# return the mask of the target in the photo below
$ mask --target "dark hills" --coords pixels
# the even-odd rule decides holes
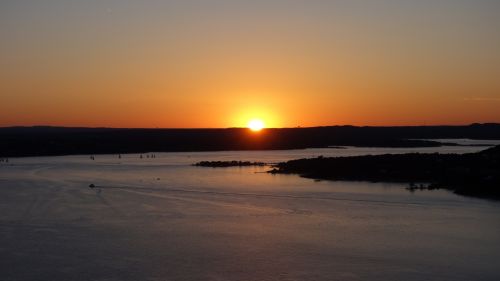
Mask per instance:
[[[428,189],[443,188],[451,190],[458,194],[480,197],[500,199],[500,145],[477,153],[461,154],[422,154],[418,153],[375,155],[348,157],[302,159],[279,163],[271,173],[297,174],[308,178],[332,180],[355,180],[384,182],[429,183]]]
[[[88,128],[41,127],[14,127],[0,128],[0,157],[11,157],[53,155],[130,153],[152,152],[240,150],[300,149],[305,148],[337,146],[396,147],[415,147],[438,146],[442,144],[436,142],[411,139],[448,138],[500,139],[500,124],[474,124],[467,126],[426,126],[404,127],[365,127],[343,126],[300,128],[267,129],[257,133],[241,128],[219,129],[134,129]]]

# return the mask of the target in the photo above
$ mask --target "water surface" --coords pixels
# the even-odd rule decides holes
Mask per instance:
[[[500,280],[500,206],[498,202],[459,196],[444,190],[408,192],[403,184],[316,181],[292,175],[273,175],[265,173],[266,167],[223,168],[219,169],[189,166],[195,162],[207,160],[234,160],[276,162],[307,157],[416,152],[462,153],[479,151],[485,147],[461,146],[455,147],[397,149],[363,148],[238,152],[157,153],[155,159],[136,154],[122,155],[97,155],[95,162],[86,156],[41,157],[11,159],[10,163],[0,165],[0,249],[2,280]],[[91,183],[103,187],[94,189],[87,187]]]

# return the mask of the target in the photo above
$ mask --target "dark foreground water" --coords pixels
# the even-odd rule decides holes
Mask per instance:
[[[0,163],[0,280],[496,280],[500,280],[500,202],[463,197],[444,191],[407,192],[406,185],[357,182],[318,182],[292,175],[272,175],[263,173],[267,168],[231,168],[217,169],[188,166],[200,160],[241,160],[275,162],[304,157],[393,153],[413,151],[470,152],[483,149],[479,147],[446,147],[419,149],[371,149],[363,148],[249,152],[157,153],[155,159],[126,154],[120,159],[115,155],[97,156],[94,162],[87,156],[50,157],[11,159],[9,164]],[[103,188],[90,189],[92,183]]]

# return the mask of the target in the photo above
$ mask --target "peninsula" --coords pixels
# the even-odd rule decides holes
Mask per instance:
[[[437,153],[429,154],[418,153],[374,155],[347,157],[336,157],[330,158],[320,157],[308,159],[301,159],[278,163],[270,173],[291,174],[298,174],[303,177],[328,180],[368,181],[377,182],[401,182],[408,183],[413,188],[418,185],[431,189],[442,188],[450,190],[458,194],[485,198],[500,199],[500,146],[496,146],[477,153],[460,154],[441,154]]]

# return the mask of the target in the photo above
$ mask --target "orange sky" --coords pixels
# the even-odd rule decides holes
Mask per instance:
[[[270,127],[318,126],[343,124],[374,125],[466,124],[476,122],[500,122],[500,20],[496,14],[500,7],[496,1],[379,1],[318,1],[279,0],[259,1],[141,1],[113,0],[78,3],[33,1],[3,1],[0,8],[0,126],[37,125],[131,127],[242,127],[252,118],[261,118]]]

